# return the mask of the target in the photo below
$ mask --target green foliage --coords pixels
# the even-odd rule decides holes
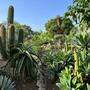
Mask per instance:
[[[60,83],[57,83],[57,84],[60,88],[62,90],[72,90],[71,85],[71,73],[70,68],[69,70],[66,66],[65,70],[63,70],[60,74],[60,78],[59,76]]]
[[[53,19],[52,19],[48,21],[45,25],[46,30],[49,31],[54,31],[58,29],[58,27],[56,19],[57,18]]]
[[[62,17],[58,16],[57,17],[48,21],[45,25],[46,32],[47,31],[48,31],[52,32],[56,34],[59,33],[57,34],[62,34],[63,32],[62,28],[61,30]]]
[[[88,0],[73,0],[74,2],[69,8],[69,10],[66,14],[67,17],[68,15],[72,17],[73,20],[77,23],[82,24],[83,21],[85,25],[86,22],[89,27],[90,22],[89,18],[90,20],[90,1]]]
[[[11,78],[10,79],[9,75],[6,74],[8,73],[1,71],[0,72],[0,90],[16,90],[15,87],[15,82],[13,82]]]
[[[84,32],[82,32],[82,33],[76,36],[76,40],[77,44],[79,47],[79,48],[84,49],[88,49],[90,42],[90,37],[88,33]]]
[[[22,79],[37,80],[37,73],[39,68],[38,63],[42,61],[46,65],[48,69],[47,74],[48,72],[48,79],[54,83],[58,82],[58,86],[59,86],[61,90],[89,90],[90,88],[90,49],[90,37],[88,32],[87,32],[89,24],[90,24],[89,17],[90,19],[90,11],[89,9],[90,5],[90,1],[86,0],[74,0],[74,1],[73,5],[69,7],[69,11],[65,14],[66,16],[62,18],[60,17],[55,18],[50,20],[45,24],[46,32],[35,33],[34,36],[30,26],[24,25],[22,25],[16,22],[15,22],[13,26],[14,16],[14,10],[13,6],[11,6],[9,7],[8,16],[8,23],[9,29],[8,27],[9,35],[8,33],[9,40],[7,39],[6,32],[6,28],[2,25],[0,25],[1,29],[0,30],[0,51],[4,58],[5,57],[6,59],[6,55],[7,55],[11,54],[8,57],[9,62],[8,60],[7,66],[9,63],[11,70],[12,68],[13,76],[17,79]],[[4,86],[5,86],[9,87],[7,84],[9,83],[10,87],[8,90],[12,90],[13,89],[9,89],[13,87],[12,81],[6,76],[3,77],[0,73],[0,84],[4,84]],[[63,34],[62,35],[58,34],[54,34],[58,32],[58,30],[63,32]],[[29,35],[33,35],[32,39],[30,36],[30,39],[26,38]],[[16,33],[18,33],[17,36],[19,38],[16,38]],[[75,23],[70,20],[73,20],[77,23]],[[15,44],[15,39],[18,42],[16,43]],[[8,51],[7,48],[10,48]],[[0,88],[3,87],[3,86],[0,86]],[[24,39],[24,35],[25,33],[25,37]],[[75,28],[74,29],[74,30],[71,29]],[[62,47],[57,47],[60,46]],[[7,44],[6,42],[7,40]]]
[[[27,38],[28,36],[32,36],[34,32],[32,31],[30,26],[26,25],[23,25],[17,22],[14,22],[14,27],[15,25],[16,32],[18,32],[18,30],[22,29],[24,33],[24,38]]]
[[[45,25],[46,30],[48,31],[60,33],[62,34],[64,31],[65,34],[69,34],[72,28],[74,27],[72,22],[69,18],[65,17],[61,17],[63,18],[59,17],[60,19],[59,21],[57,16],[56,18],[49,20]]]
[[[27,78],[32,80],[36,80],[37,76],[36,78],[37,72],[37,61],[39,60],[37,56],[31,52],[32,51],[28,49],[23,46],[22,47],[18,47],[12,50],[12,56],[8,62],[8,63],[13,69],[13,77],[14,75],[16,79],[20,79]]]
[[[87,84],[87,90],[90,90],[90,85]]]
[[[46,55],[45,53],[43,59],[44,59],[46,64],[48,65],[49,71],[49,77],[48,78],[54,82],[55,82],[59,79],[59,75],[61,71],[65,69],[65,66],[69,67],[69,65],[73,65],[73,58],[71,53],[69,52],[65,53],[65,52],[60,50],[61,51],[54,52],[50,51],[46,52]]]
[[[51,42],[52,42],[54,37],[53,34],[54,33],[47,32],[43,32],[38,34],[33,36],[31,45],[33,50],[36,52],[38,52],[41,48],[41,46],[46,45]],[[44,47],[42,50],[45,49]]]
[[[50,43],[48,42],[52,41],[53,37],[53,33],[48,32],[45,32],[41,33],[37,35],[35,35],[35,38],[34,36],[32,40],[37,42],[36,43],[44,44],[45,43]]]
[[[65,31],[63,32],[68,35],[74,26],[73,27],[72,21],[68,18],[63,18],[61,26],[61,29]]]

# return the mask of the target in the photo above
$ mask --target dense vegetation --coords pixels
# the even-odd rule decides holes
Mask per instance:
[[[57,16],[57,17],[50,20],[45,24],[46,31],[42,32],[33,32],[30,27],[26,25],[22,25],[16,22],[14,22],[14,7],[10,5],[8,12],[8,21],[6,26],[2,24],[0,26],[0,52],[2,56],[2,59],[6,61],[7,63],[5,66],[1,67],[0,76],[0,89],[3,90],[14,90],[16,86],[15,83],[16,80],[23,80],[27,81],[27,80],[39,82],[38,86],[40,90],[48,90],[43,86],[46,86],[48,81],[56,85],[61,89],[59,90],[90,90],[90,34],[90,20],[89,22],[90,16],[90,6],[89,8],[90,1],[88,0],[74,0],[73,4],[69,7],[69,9],[65,14],[63,17]]]

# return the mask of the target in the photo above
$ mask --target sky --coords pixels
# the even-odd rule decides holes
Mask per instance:
[[[45,23],[52,18],[56,17],[58,15],[63,16],[66,11],[68,10],[68,6],[71,5],[73,0],[0,0],[0,22],[6,21],[7,20],[7,16],[8,8],[10,5],[13,5],[15,10],[15,16],[14,14],[15,19],[14,17],[15,21],[16,21],[22,24],[30,25],[32,29],[32,30],[37,31],[41,30],[41,32],[44,28]]]

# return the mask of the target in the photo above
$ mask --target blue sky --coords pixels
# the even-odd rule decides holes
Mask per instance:
[[[7,19],[7,15],[8,7],[9,5],[13,5],[15,9],[15,19],[16,21],[21,23],[24,24],[30,25],[32,29],[38,31],[36,30],[41,30],[43,29],[45,24],[47,21],[48,20],[52,18],[53,18],[58,15],[62,16],[64,13],[65,12],[67,11],[67,7],[71,4],[72,4],[72,0],[1,0],[0,3],[0,22],[8,20]]]

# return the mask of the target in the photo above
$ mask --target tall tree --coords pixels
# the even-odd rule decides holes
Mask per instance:
[[[69,7],[69,10],[66,14],[66,16],[71,16],[72,18],[75,22],[80,24],[84,22],[84,25],[86,23],[89,27],[90,25],[90,0],[73,0],[73,4]]]
[[[71,29],[73,28],[73,23],[72,22],[69,18],[65,17],[63,17],[57,16],[57,17],[48,21],[45,25],[46,30],[48,31],[52,31],[56,33],[63,34],[61,33],[69,34]]]

